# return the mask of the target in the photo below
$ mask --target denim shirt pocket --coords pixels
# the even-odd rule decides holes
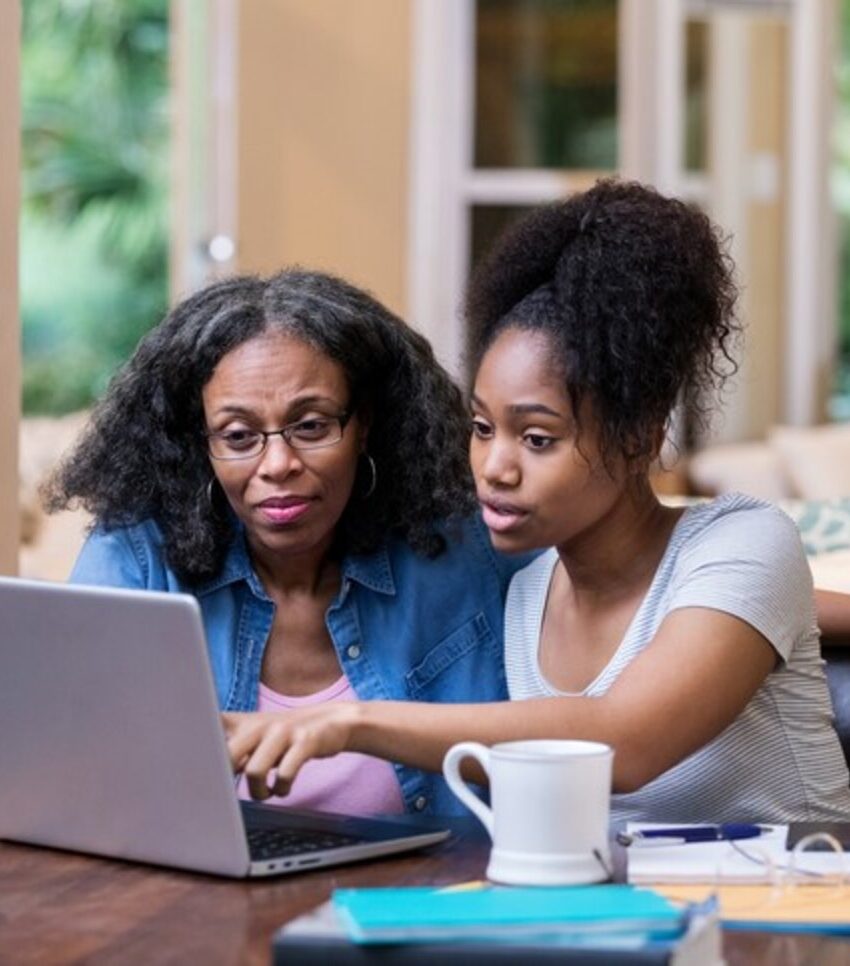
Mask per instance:
[[[450,701],[492,700],[499,697],[500,684],[504,680],[500,644],[483,613],[478,613],[438,642],[405,676],[407,692],[411,699]],[[450,676],[445,675],[448,670],[452,672]]]

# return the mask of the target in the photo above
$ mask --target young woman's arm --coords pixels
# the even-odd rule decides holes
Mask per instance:
[[[602,741],[614,747],[614,791],[635,791],[714,738],[740,714],[777,662],[777,652],[759,632],[742,620],[719,611],[693,607],[676,610],[665,618],[651,644],[625,669],[608,692],[602,697],[558,697],[492,704],[443,705],[399,702],[336,703],[285,714],[231,713],[223,715],[233,767],[246,773],[252,796],[262,799],[273,793],[285,794],[303,763],[312,757],[326,757],[345,750],[361,752],[437,772],[447,749],[460,740],[475,740],[487,744],[525,738],[572,738]],[[279,776],[272,789],[267,776],[275,768]]]
[[[822,635],[822,643],[830,645],[845,645],[850,644],[850,595],[838,592],[815,589],[814,593],[818,624]]]

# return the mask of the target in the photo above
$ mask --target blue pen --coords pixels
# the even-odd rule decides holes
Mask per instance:
[[[719,825],[661,828],[645,829],[628,833],[618,833],[616,837],[618,843],[625,846],[646,844],[651,845],[669,845],[755,838],[772,830],[769,826],[737,823],[717,824]]]

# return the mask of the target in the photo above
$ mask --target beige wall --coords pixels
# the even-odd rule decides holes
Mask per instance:
[[[238,269],[267,272],[292,262],[332,270],[370,289],[399,313],[406,302],[405,260],[407,244],[410,23],[410,0],[370,0],[366,3],[337,0],[267,0],[239,5],[238,92]]]
[[[760,437],[783,418],[782,388],[785,320],[783,277],[785,259],[784,230],[785,214],[781,186],[777,199],[751,203],[749,211],[749,277],[744,295],[748,327],[746,337],[751,383],[748,404],[748,436]],[[751,120],[749,149],[753,155],[764,154],[778,157],[780,166],[784,167],[784,147],[787,135],[788,85],[787,30],[783,23],[766,19],[752,26],[750,34],[749,113]]]
[[[0,5],[0,454],[0,502],[4,523],[0,530],[0,574],[17,573],[19,535],[18,514],[18,426],[20,415],[20,332],[18,310],[18,243],[17,239],[19,200],[18,176],[19,158],[19,56],[20,8],[15,0]]]

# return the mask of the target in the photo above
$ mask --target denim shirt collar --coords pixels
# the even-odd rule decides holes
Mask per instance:
[[[376,551],[367,555],[358,555],[347,557],[343,560],[342,569],[343,582],[350,580],[356,581],[367,588],[376,592],[394,596],[396,592],[388,549],[385,543]]]
[[[244,528],[238,527],[219,572],[213,579],[201,584],[195,592],[199,596],[203,596],[240,581],[247,582],[253,594],[260,599],[268,601],[268,596],[252,565],[248,551]],[[354,581],[373,591],[388,595],[395,595],[396,591],[388,549],[385,544],[371,554],[346,556],[341,566],[343,585],[348,581]]]

